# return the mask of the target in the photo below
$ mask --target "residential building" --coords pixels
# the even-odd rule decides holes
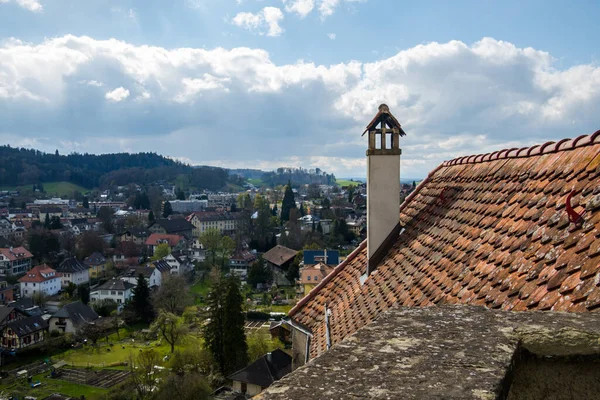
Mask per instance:
[[[305,266],[299,270],[299,274],[300,276],[296,283],[296,292],[297,296],[301,298],[308,294],[308,293],[322,281],[333,271],[333,267],[327,265],[323,263],[320,263],[316,265],[311,265]]]
[[[111,300],[118,304],[124,304],[131,299],[133,294],[132,290],[134,285],[118,278],[114,278],[93,289],[90,295],[90,300],[96,301]]]
[[[0,275],[4,276],[21,274],[31,269],[32,265],[33,255],[28,250],[23,247],[11,247],[7,248],[0,248]]]
[[[70,257],[61,262],[59,266],[56,270],[61,276],[61,283],[62,287],[66,287],[71,283],[78,286],[80,285],[89,283],[89,267],[74,257]]]
[[[185,245],[185,239],[183,236],[177,235],[164,234],[152,233],[148,238],[145,243],[148,249],[148,255],[154,255],[154,252],[157,246],[165,243],[169,245],[171,252],[176,249],[181,248]]]
[[[41,293],[47,296],[52,296],[58,293],[61,288],[61,274],[58,273],[46,264],[42,264],[33,268],[19,279],[20,289],[20,295],[23,297],[31,297],[38,293]]]
[[[243,277],[246,277],[249,271],[249,269],[252,265],[257,259],[256,253],[246,250],[241,250],[235,252],[229,259],[229,266],[231,271]]]
[[[150,235],[150,231],[146,229],[136,228],[129,228],[122,234],[120,238],[121,242],[132,242],[139,246],[142,246]]]
[[[171,219],[158,219],[147,228],[151,233],[164,234],[175,235],[179,235],[191,240],[192,237],[194,226],[188,221],[184,218],[173,218]]]
[[[154,267],[161,275],[160,281],[162,282],[167,279],[171,276],[171,266],[168,262],[163,259],[162,259],[152,263],[152,267]]]
[[[94,323],[99,317],[97,313],[91,308],[80,301],[76,301],[65,305],[55,313],[51,317],[48,321],[49,331],[57,331],[61,333],[67,333],[78,334],[86,325]]]
[[[278,268],[282,270],[287,270],[288,266],[292,263],[298,252],[294,250],[281,245],[277,245],[265,253],[263,255],[263,259],[267,262],[269,267],[273,268],[274,267]]]
[[[193,236],[198,237],[203,233],[210,229],[215,229],[219,231],[219,233],[226,235],[234,235],[237,227],[238,214],[229,212],[203,211],[201,212],[195,212],[189,215],[187,219],[193,226]]]
[[[200,242],[199,239],[194,239],[189,245],[187,249],[186,250],[187,255],[189,256],[192,261],[200,262],[204,262],[206,258],[206,253],[203,246]]]
[[[14,299],[14,289],[15,285],[11,284],[10,283],[9,285],[7,281],[0,281],[0,304],[6,304],[13,301]]]
[[[178,213],[184,214],[188,214],[192,212],[197,212],[206,209],[208,206],[208,200],[189,199],[191,200],[170,200],[169,202],[171,206],[173,212]]]
[[[292,357],[282,350],[276,349],[260,358],[246,367],[238,371],[227,377],[227,379],[233,381],[233,390],[239,393],[242,393],[248,396],[256,396],[276,381],[280,379],[291,371],[292,363]]]
[[[189,260],[187,256],[180,251],[174,251],[162,259],[167,262],[171,268],[169,272],[173,275],[183,275],[187,273],[193,271],[194,267],[193,263]]]
[[[2,305],[0,308],[0,331],[8,324],[12,322],[17,320],[26,318],[28,315],[21,310],[11,306]]]
[[[147,282],[150,288],[159,288],[162,282],[162,276],[161,271],[157,268],[148,266],[144,267],[140,266],[141,267],[132,267],[126,270],[120,277],[120,279],[129,283],[137,287],[137,281],[140,275],[143,275]]]
[[[44,223],[47,216],[50,220],[53,217],[61,218],[64,216],[65,212],[63,208],[54,206],[42,206],[39,208],[39,212],[38,217],[41,222]]]
[[[1,344],[3,349],[20,350],[42,342],[45,340],[47,334],[48,324],[40,315],[35,315],[12,321],[2,328],[1,332],[2,340]]]
[[[88,267],[89,273],[89,277],[94,279],[106,276],[108,265],[108,261],[102,254],[98,252],[94,252],[88,257],[84,260],[84,264]]]
[[[331,266],[331,265],[335,266],[339,264],[340,260],[338,250],[331,250],[326,249],[322,250],[303,250],[303,262],[304,266],[312,266],[323,263],[323,264]]]

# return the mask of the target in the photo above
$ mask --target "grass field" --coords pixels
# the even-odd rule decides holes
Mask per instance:
[[[263,182],[260,178],[255,178],[253,179],[248,179],[248,182],[253,185],[256,186],[260,186],[264,183]]]
[[[46,195],[54,197],[71,196],[75,190],[79,191],[82,193],[86,193],[88,189],[69,182],[61,181],[63,182],[50,182],[42,183]],[[28,192],[32,192],[33,188],[33,185],[24,185],[22,186],[0,186],[0,190],[16,190],[23,194]]]
[[[339,186],[356,186],[360,184],[361,182],[346,180],[337,179],[336,182]]]
[[[109,391],[106,389],[64,381],[59,379],[48,378],[49,372],[46,373],[35,375],[32,380],[34,382],[39,381],[43,384],[36,388],[31,388],[24,379],[7,386],[0,386],[0,398],[6,398],[2,395],[10,395],[20,399],[26,396],[31,396],[40,399],[55,393],[60,393],[64,395],[80,398],[83,395],[86,399],[91,400],[99,398]]]

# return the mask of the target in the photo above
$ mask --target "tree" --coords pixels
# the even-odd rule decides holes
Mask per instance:
[[[293,190],[292,192],[291,182],[288,182],[285,188],[284,195],[282,202],[281,219],[283,221],[288,221],[290,217],[290,210],[296,208],[296,205]]]
[[[28,246],[30,251],[38,262],[49,262],[55,259],[57,254],[60,250],[60,242],[56,235],[46,229],[32,229],[28,235]]]
[[[155,389],[159,378],[155,366],[159,365],[161,361],[160,355],[153,348],[148,350],[141,350],[135,358],[131,357],[129,364],[130,366],[130,379],[136,391],[138,399],[147,399]]]
[[[162,311],[177,315],[182,315],[188,305],[192,303],[189,291],[186,288],[185,280],[179,276],[175,275],[169,277],[163,281],[160,287],[154,296],[153,301],[154,308],[158,311]]]
[[[235,242],[228,236],[223,235],[216,229],[209,229],[202,233],[199,239],[211,261],[211,266],[215,266],[219,265],[223,267],[226,261],[235,248]]]
[[[150,292],[147,281],[144,276],[140,274],[137,280],[136,286],[133,290],[133,294],[130,306],[135,313],[138,319],[144,322],[150,322],[152,319],[154,314],[151,302],[150,296]]]
[[[165,257],[171,253],[171,249],[168,243],[161,243],[155,247],[153,256],[151,259],[152,261],[156,261],[161,259]]]
[[[53,230],[57,229],[61,229],[63,228],[63,224],[61,222],[59,217],[57,216],[53,216],[50,218],[49,229]],[[48,215],[49,214],[45,215],[48,216]]]
[[[155,398],[160,399],[196,400],[206,400],[213,399],[211,387],[202,374],[195,372],[190,373],[178,374],[169,374],[165,381],[161,386],[156,394]]]
[[[91,341],[93,345],[96,345],[97,341],[101,338],[106,335],[110,327],[106,320],[102,319],[99,319],[92,323],[85,324],[81,330],[81,335]]]
[[[72,298],[74,294],[77,289],[77,284],[76,286],[73,282],[69,282],[66,288],[65,287],[65,292],[68,294],[69,298]]]
[[[99,315],[103,317],[109,317],[113,311],[117,309],[118,305],[114,300],[110,299],[105,299],[103,300],[96,301],[92,303],[92,307],[96,312]]]
[[[151,223],[155,221],[155,218],[154,213],[151,209],[148,215],[148,222]]]
[[[270,268],[266,267],[262,256],[260,256],[252,265],[248,274],[248,283],[254,287],[260,283],[266,283],[272,281],[272,272]]]
[[[88,209],[89,209],[89,201],[87,196],[83,198],[83,200],[82,204],[83,208]]]
[[[160,334],[165,341],[170,345],[170,352],[173,353],[177,344],[179,344],[188,332],[187,326],[184,323],[183,318],[167,311],[161,310],[156,319],[151,326],[151,330]]]
[[[177,200],[185,200],[185,195],[184,191],[179,188],[177,188],[176,191],[176,196]]]
[[[272,339],[270,335],[261,333],[258,331],[248,335],[247,339],[248,347],[248,354],[249,362],[253,362],[263,356],[267,353],[274,351],[276,349],[284,349],[284,344],[278,339]]]
[[[102,227],[105,231],[109,233],[113,233],[114,231],[113,221],[112,220],[114,212],[113,211],[110,207],[103,206],[98,210],[97,217],[101,220],[102,224]]]
[[[16,207],[16,203],[14,199],[14,198],[11,197],[8,205],[9,209],[11,209]]]
[[[38,306],[43,309],[48,299],[44,292],[38,291],[33,293],[32,298],[34,305]]]
[[[81,302],[87,305],[89,303],[90,299],[90,291],[89,286],[85,285],[79,285],[77,289],[78,296]]]
[[[49,229],[50,229],[50,217],[49,213],[46,213],[44,223],[44,228]]]
[[[95,252],[103,253],[106,242],[99,236],[97,232],[91,231],[86,231],[79,237],[78,246],[78,255],[79,259],[84,259],[88,257]]]
[[[331,201],[327,197],[323,199],[322,204],[323,209],[329,209],[331,206]]]
[[[354,186],[350,186],[348,189],[348,201],[349,203],[353,203],[353,201],[355,190]]]
[[[173,212],[172,207],[169,201],[167,201],[164,203],[163,210],[163,216],[164,218],[168,218]]]
[[[207,346],[219,368],[220,372],[225,376],[247,365],[247,348],[246,337],[244,333],[244,325],[245,319],[243,311],[243,297],[241,293],[239,279],[233,273],[225,278],[221,277],[215,281],[208,295],[209,316],[208,323],[204,326],[203,334]]]

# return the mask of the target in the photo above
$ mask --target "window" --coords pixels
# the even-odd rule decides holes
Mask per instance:
[[[317,281],[318,281],[318,277],[316,276],[314,276],[314,280]]]
[[[307,276],[307,280],[310,281],[311,279],[311,277],[309,276]]]

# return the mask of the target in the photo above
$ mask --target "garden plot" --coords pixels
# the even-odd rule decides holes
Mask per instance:
[[[57,378],[64,380],[80,384],[104,388],[109,388],[124,381],[130,373],[129,371],[103,369],[99,370],[90,369],[62,368],[60,371],[60,376]]]

